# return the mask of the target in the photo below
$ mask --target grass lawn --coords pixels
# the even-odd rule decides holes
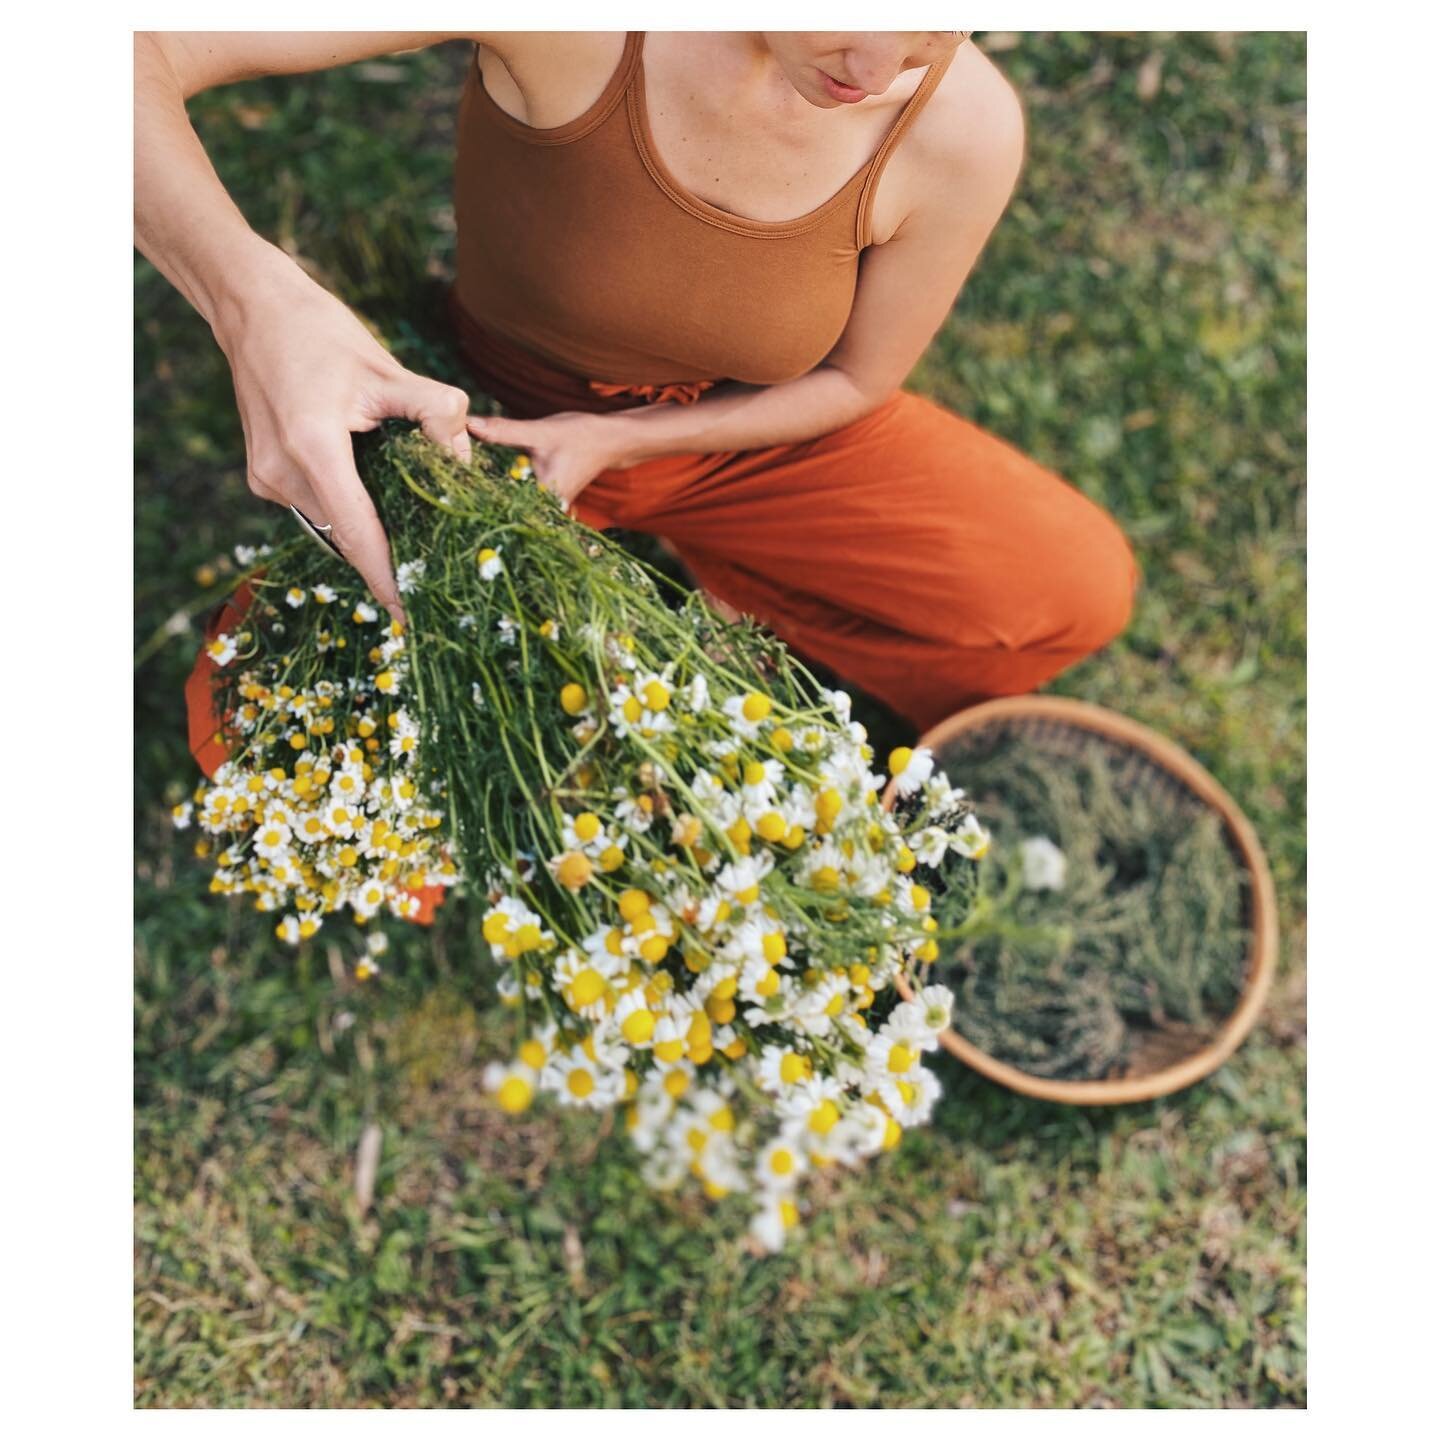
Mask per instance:
[[[959,304],[909,382],[1048,463],[1113,512],[1133,541],[1146,577],[1128,634],[1051,687],[1122,711],[1169,734],[1215,772],[1259,827],[1281,901],[1282,972],[1262,1027],[1220,1073],[1174,1099],[1117,1110],[1063,1108],[1013,1097],[944,1059],[937,1122],[862,1174],[835,1178],[800,1244],[760,1262],[744,1248],[744,1208],[650,1196],[633,1174],[625,1146],[587,1121],[538,1113],[510,1123],[483,1104],[479,1068],[506,1047],[489,974],[455,913],[397,938],[381,981],[359,988],[345,977],[356,946],[341,932],[295,957],[257,915],[213,897],[166,808],[194,784],[180,695],[198,637],[175,612],[203,613],[224,582],[204,569],[235,544],[289,533],[289,517],[250,498],[228,371],[205,326],[145,263],[137,260],[136,1398],[139,1406],[1291,1406],[1305,1403],[1305,251],[1305,46],[1301,35],[979,36],[1024,94],[1030,153],[1019,191]],[[252,222],[339,285],[417,368],[450,366],[432,311],[453,238],[449,196],[453,117],[467,52],[453,46],[319,76],[249,83],[196,99],[191,108],[220,173]],[[372,1123],[384,1137],[373,1207],[361,1215],[352,1194],[356,1144]],[[876,704],[860,704],[878,750],[913,736]]]

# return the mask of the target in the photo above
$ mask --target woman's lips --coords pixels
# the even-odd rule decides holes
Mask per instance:
[[[844,103],[857,103],[865,98],[868,92],[859,88],[842,84],[821,69],[820,72],[825,89],[833,98]]]

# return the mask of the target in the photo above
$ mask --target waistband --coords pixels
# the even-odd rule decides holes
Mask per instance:
[[[719,380],[647,385],[621,385],[577,375],[559,367],[481,324],[460,302],[453,287],[447,292],[447,307],[464,359],[486,393],[493,397],[510,417],[530,420],[561,411],[610,412],[653,403],[692,403]]]

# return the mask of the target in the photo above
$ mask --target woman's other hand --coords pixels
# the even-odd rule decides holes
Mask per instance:
[[[229,361],[245,437],[248,486],[260,498],[296,507],[317,526],[332,525],[331,539],[394,618],[404,620],[385,532],[354,465],[350,434],[372,430],[388,417],[419,421],[426,435],[468,461],[471,449],[466,427],[468,398],[464,391],[407,370],[394,359],[345,305],[304,274],[286,254],[270,246],[231,303],[215,318],[214,333]]]
[[[465,425],[470,435],[483,442],[517,448],[528,456],[539,486],[555,494],[567,512],[581,492],[604,470],[627,464],[621,429],[613,416],[578,412],[563,412],[533,420],[470,416]]]

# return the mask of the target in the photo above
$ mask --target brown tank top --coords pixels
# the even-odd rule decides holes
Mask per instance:
[[[740,218],[683,189],[656,153],[646,116],[642,32],[628,32],[620,64],[599,98],[582,115],[561,126],[540,130],[513,119],[485,92],[477,60],[469,66],[458,122],[456,186],[457,259],[452,301],[463,337],[488,334],[513,355],[517,348],[588,382],[593,393],[686,400],[717,379],[774,385],[806,373],[827,356],[847,324],[856,287],[860,252],[869,244],[873,194],[886,162],[938,84],[955,52],[931,65],[873,157],[829,200],[797,219],[775,222]]]

